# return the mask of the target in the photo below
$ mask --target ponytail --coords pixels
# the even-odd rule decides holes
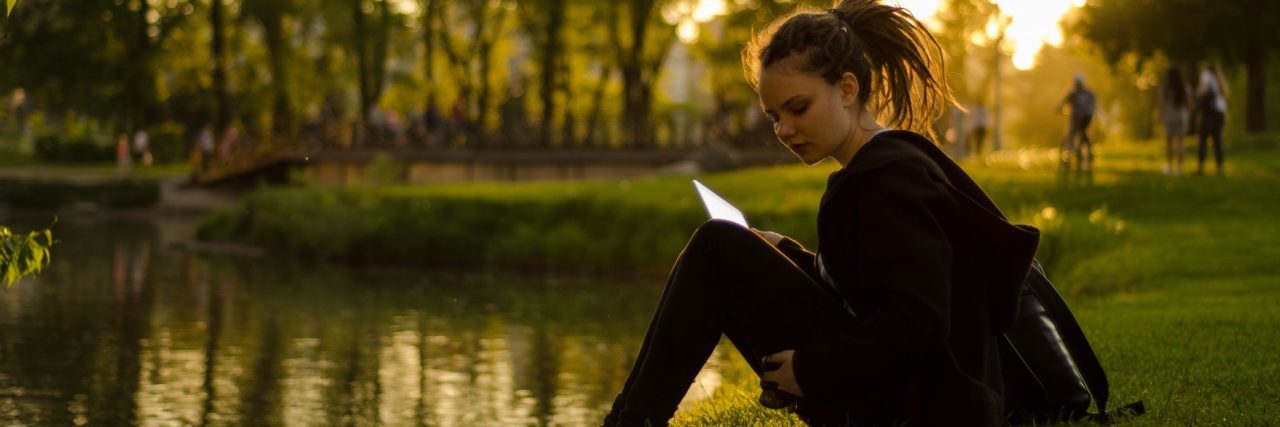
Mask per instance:
[[[825,11],[804,7],[775,20],[754,36],[743,53],[744,72],[750,85],[758,91],[758,78],[761,70],[792,55],[799,55],[799,70],[822,77],[828,84],[834,84],[847,72],[852,73],[859,83],[858,97],[879,115],[877,119],[889,126],[915,131],[933,137],[932,123],[954,99],[945,79],[945,66],[940,45],[919,20],[903,8],[878,4],[873,0],[844,0]]]

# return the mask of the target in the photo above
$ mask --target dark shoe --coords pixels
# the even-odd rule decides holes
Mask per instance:
[[[782,409],[790,406],[799,400],[798,396],[782,390],[774,388],[775,389],[766,389],[761,392],[758,400],[761,405],[771,409]]]

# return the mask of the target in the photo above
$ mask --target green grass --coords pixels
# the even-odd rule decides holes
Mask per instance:
[[[1059,174],[1050,150],[1009,150],[963,165],[1014,221],[1038,225],[1044,232],[1038,256],[1075,311],[1111,377],[1114,404],[1145,399],[1150,414],[1125,423],[1129,425],[1269,425],[1280,421],[1280,261],[1280,137],[1230,138],[1228,177],[1202,176],[1167,177],[1160,174],[1163,146],[1157,142],[1100,145],[1099,159],[1091,176]],[[399,186],[334,190],[302,188],[263,189],[250,196],[242,209],[217,213],[200,227],[203,237],[238,240],[314,257],[446,265],[470,264],[593,272],[637,271],[664,274],[690,233],[706,217],[686,177],[672,176],[619,182]],[[744,210],[753,225],[792,236],[812,247],[815,242],[814,217],[827,176],[836,166],[829,163],[813,167],[793,166],[749,170],[698,177]],[[795,418],[756,406],[757,379],[735,354],[722,364],[725,383],[709,398],[677,413],[677,425],[789,425]],[[635,280],[657,286],[660,280]]]
[[[1003,153],[982,164],[971,162],[964,164],[1010,215],[1023,222],[1035,223],[1045,228],[1040,257],[1050,269],[1050,278],[1063,290],[1108,372],[1111,383],[1112,407],[1144,399],[1149,414],[1124,422],[1134,426],[1193,425],[1276,425],[1280,420],[1280,305],[1280,215],[1280,153],[1272,142],[1231,147],[1227,178],[1190,176],[1171,179],[1159,174],[1161,163],[1155,144],[1104,146],[1091,184],[1058,177],[1045,153]],[[725,385],[713,396],[678,414],[674,424],[685,426],[742,425],[801,425],[796,419],[760,407],[752,402],[758,391],[757,378],[736,355],[725,370]],[[1025,171],[1018,163],[1021,157],[1032,158]]]

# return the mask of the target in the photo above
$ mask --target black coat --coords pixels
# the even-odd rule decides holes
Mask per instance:
[[[818,212],[818,255],[811,255],[810,271],[831,285],[858,318],[847,332],[797,348],[793,359],[796,378],[807,398],[797,410],[803,418],[815,424],[837,423],[859,425],[1004,425],[1002,378],[995,337],[1013,323],[1020,289],[1040,238],[1037,229],[1009,224],[979,187],[932,143],[920,135],[902,130],[880,133],[862,147],[846,167],[831,174]],[[805,256],[790,240],[782,249],[790,255]]]

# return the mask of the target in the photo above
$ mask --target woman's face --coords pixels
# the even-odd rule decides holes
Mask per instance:
[[[830,156],[843,161],[852,156],[850,132],[853,124],[852,109],[858,88],[850,75],[833,85],[825,82],[822,78],[798,70],[794,63],[796,59],[794,55],[762,69],[758,82],[760,100],[765,113],[773,122],[773,128],[780,141],[806,164],[814,164]]]

